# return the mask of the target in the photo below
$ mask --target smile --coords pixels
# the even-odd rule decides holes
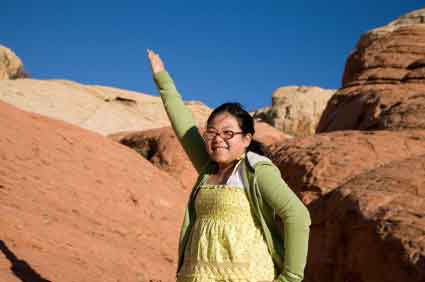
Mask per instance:
[[[222,150],[226,150],[229,148],[225,147],[212,147],[213,152],[214,151]]]

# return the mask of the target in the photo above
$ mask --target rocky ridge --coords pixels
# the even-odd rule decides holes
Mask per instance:
[[[136,92],[110,87],[85,85],[70,81],[62,80],[52,80],[21,79],[17,80],[0,80],[0,100],[24,110],[37,113],[67,122],[92,131],[105,135],[122,131],[143,130],[170,125],[160,98]],[[200,102],[187,102],[188,106],[198,123],[204,124],[211,110]]]
[[[182,185],[186,190],[190,191],[197,177],[197,173],[195,169],[192,165],[171,127],[166,127],[162,128],[154,129],[138,132],[121,132],[107,136],[113,140],[129,147],[133,149],[159,168],[165,171],[180,181]],[[261,142],[269,151],[284,140],[293,138],[279,131],[267,124],[262,122],[256,122],[254,139]],[[201,127],[201,132],[204,130]]]
[[[421,128],[425,130],[425,82],[425,8],[408,14],[392,22],[386,26],[378,28],[364,34],[360,39],[355,49],[348,58],[343,77],[343,87],[332,97],[323,113],[317,128],[317,133],[339,130],[381,130],[386,129],[395,130]]]
[[[288,140],[277,146],[271,155],[285,179],[307,205],[312,217],[310,248],[305,280],[312,282],[366,281],[370,282],[395,281],[425,281],[425,249],[424,245],[425,229],[424,173],[425,77],[423,73],[423,59],[425,55],[425,8],[405,15],[384,27],[372,30],[361,37],[354,52],[348,57],[343,77],[343,86],[330,99],[319,122],[316,135]]]

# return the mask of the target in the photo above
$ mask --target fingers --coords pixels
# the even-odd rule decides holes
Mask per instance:
[[[156,54],[151,50],[149,49],[147,49],[148,58],[152,61],[154,58]]]
[[[157,73],[163,70],[164,70],[164,65],[159,55],[154,52],[150,49],[147,49],[148,58],[151,64],[151,66],[153,73]]]
[[[148,57],[151,61],[159,61],[161,60],[158,54],[157,54],[150,49],[147,49]]]

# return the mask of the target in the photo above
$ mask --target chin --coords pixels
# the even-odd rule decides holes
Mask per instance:
[[[212,160],[219,164],[227,164],[232,163],[235,159],[228,156],[225,156],[212,154],[211,157]]]

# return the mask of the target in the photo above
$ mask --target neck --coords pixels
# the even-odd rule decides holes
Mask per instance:
[[[218,169],[217,173],[218,175],[222,175],[227,173],[232,170],[234,166],[236,163],[236,161],[232,161],[234,162],[223,164],[218,164]]]

